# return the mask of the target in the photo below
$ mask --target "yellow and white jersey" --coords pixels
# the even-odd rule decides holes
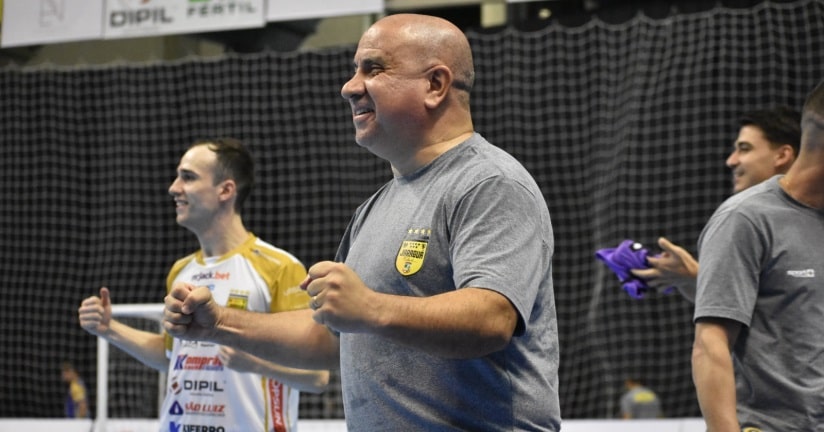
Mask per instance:
[[[185,341],[167,336],[167,355],[170,360],[167,381],[167,393],[160,415],[160,431],[177,432],[212,431],[217,432],[276,432],[297,430],[299,392],[275,380],[256,374],[236,372],[223,365],[218,356],[219,345],[207,342]],[[220,257],[204,259],[201,250],[176,262],[167,277],[167,292],[176,280],[210,288],[216,303],[229,307],[264,313],[308,308],[309,296],[298,287],[306,275],[305,268],[294,256],[265,242],[250,234],[249,239],[236,249]]]

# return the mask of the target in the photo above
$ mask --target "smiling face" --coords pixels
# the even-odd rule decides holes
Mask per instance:
[[[784,172],[788,164],[784,154],[789,146],[773,146],[764,136],[763,132],[759,127],[752,125],[746,125],[741,128],[733,150],[726,162],[727,166],[732,170],[733,192],[737,193],[762,182],[777,174]]]
[[[404,151],[404,141],[413,143],[421,134],[426,113],[424,103],[428,82],[425,72],[427,68],[426,57],[421,54],[423,45],[418,35],[407,27],[396,27],[397,21],[384,19],[371,27],[361,38],[354,59],[355,72],[351,79],[342,86],[341,95],[349,101],[352,111],[356,142],[384,159],[392,160],[396,153]]]
[[[215,179],[217,161],[216,154],[206,145],[196,145],[188,150],[181,159],[177,169],[177,176],[169,188],[169,193],[174,199],[178,224],[196,233],[201,232],[208,228],[221,206],[220,192],[223,182],[216,183]]]

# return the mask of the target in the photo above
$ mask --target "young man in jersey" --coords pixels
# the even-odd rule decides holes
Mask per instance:
[[[250,154],[239,141],[232,139],[216,139],[195,142],[181,158],[175,179],[168,190],[175,203],[177,223],[197,236],[201,249],[177,261],[167,276],[167,291],[176,282],[186,282],[208,287],[217,302],[225,307],[261,313],[274,313],[306,308],[310,297],[298,287],[307,274],[304,267],[294,256],[261,240],[246,230],[241,218],[240,210],[253,185],[253,162]],[[186,341],[129,327],[111,317],[111,296],[108,288],[100,288],[100,296],[86,298],[79,309],[80,324],[87,331],[105,339],[147,365],[167,374],[167,394],[160,413],[161,431],[176,432],[193,425],[208,426],[225,432],[292,431],[296,429],[299,391],[321,392],[328,383],[328,371],[308,371],[288,368],[212,343]]]

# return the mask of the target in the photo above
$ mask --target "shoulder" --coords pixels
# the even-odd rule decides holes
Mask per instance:
[[[782,192],[779,185],[777,176],[732,196],[722,203],[712,215],[703,230],[704,235],[724,227],[743,224],[755,225],[759,220],[763,219],[773,211],[784,206],[781,196]]]
[[[248,256],[261,259],[266,260],[278,265],[302,265],[299,259],[286,250],[275,246],[258,238],[251,244],[248,250],[246,251]]]
[[[198,253],[196,252],[179,259],[173,264],[167,276],[167,291],[171,289],[171,285],[184,268],[188,265],[193,261],[194,261]]]
[[[714,216],[729,213],[739,213],[744,214],[757,213],[763,210],[765,205],[779,201],[781,190],[778,180],[782,176],[776,176],[757,185],[751,187],[730,197],[721,204],[714,214]]]
[[[451,159],[443,173],[450,185],[448,190],[458,194],[462,194],[475,188],[482,184],[507,184],[521,188],[530,195],[535,197],[542,196],[540,189],[531,175],[521,162],[504,150],[492,144],[479,134],[475,134],[467,141],[455,149],[456,153]],[[493,193],[498,188],[490,188]]]

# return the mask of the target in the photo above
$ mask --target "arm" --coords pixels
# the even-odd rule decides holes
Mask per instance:
[[[506,297],[494,291],[478,288],[465,288],[429,297],[410,297],[377,293],[366,286],[350,267],[340,263],[322,262],[310,268],[307,280],[302,285],[313,298],[314,320],[341,332],[373,333],[407,346],[448,358],[467,358],[478,357],[503,349],[509,342],[515,330],[518,315],[514,307]]]
[[[92,334],[102,338],[119,348],[146,365],[162,372],[166,372],[168,365],[168,360],[165,353],[165,343],[163,335],[136,329],[112,319],[110,294],[108,288],[102,287],[100,291],[100,297],[94,296],[89,297],[84,300],[78,310],[78,314],[80,325],[83,329]]]
[[[330,369],[338,367],[338,338],[325,327],[312,320],[312,310],[306,309],[275,313],[259,313],[218,306],[208,288],[179,282],[174,284],[169,294],[165,297],[164,328],[173,336],[190,340],[206,340],[235,348],[284,366],[313,369]]]
[[[657,288],[666,288],[672,286],[676,286],[681,294],[688,300],[694,303],[695,299],[695,288],[699,265],[695,258],[683,248],[670,242],[667,238],[662,237],[657,241],[663,251],[658,257],[650,256],[646,258],[650,266],[650,269],[635,269],[631,270],[635,276],[645,280],[650,287]]]
[[[76,406],[77,410],[75,414],[75,418],[86,418],[89,416],[87,403],[85,399],[81,399],[83,400],[78,401]]]
[[[291,368],[279,365],[241,351],[236,350],[230,347],[222,346],[218,355],[224,365],[237,371],[254,373],[262,375],[276,380],[302,392],[315,393],[321,393],[326,390],[329,382],[329,370],[307,370]]]
[[[693,380],[696,388],[699,404],[707,425],[708,432],[740,432],[740,427],[737,419],[736,406],[736,394],[732,359],[730,351],[731,347],[737,338],[741,326],[738,322],[726,319],[705,319],[697,320],[692,356]]]

